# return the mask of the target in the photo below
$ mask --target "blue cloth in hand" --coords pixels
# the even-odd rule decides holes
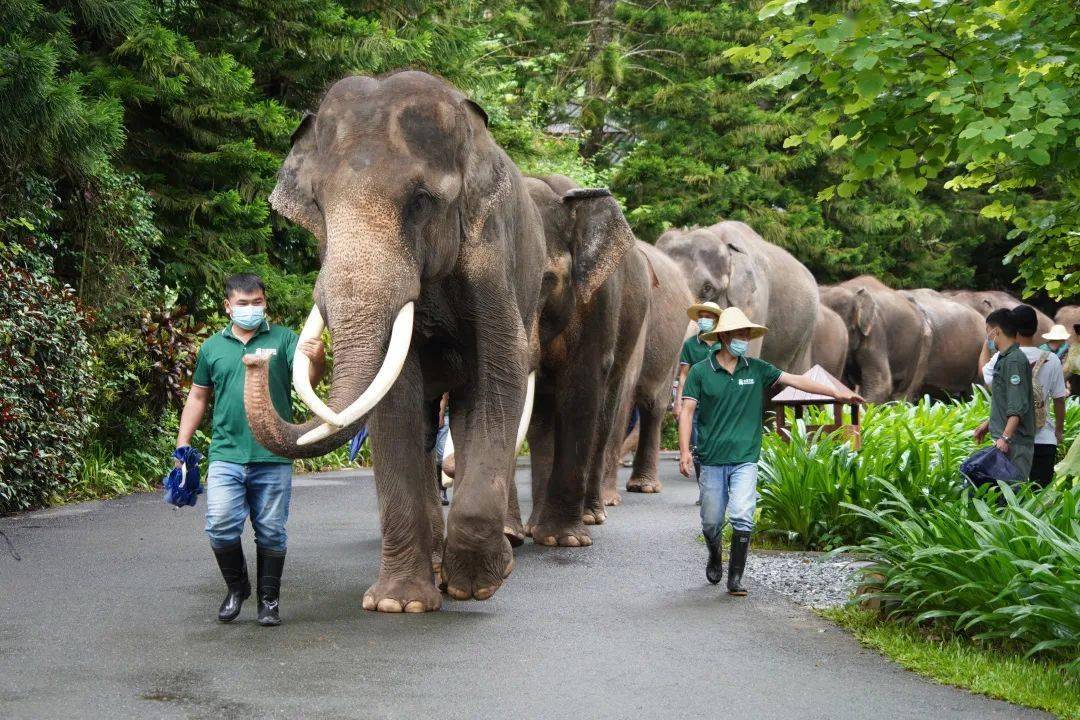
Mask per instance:
[[[988,484],[994,485],[999,481],[1003,481],[1013,484],[1024,480],[1019,471],[1007,456],[994,446],[990,446],[977,451],[961,464],[960,471],[968,480],[971,484],[977,487]]]
[[[183,463],[180,467],[174,467],[164,479],[164,501],[177,507],[196,505],[198,495],[204,493],[200,481],[199,463],[203,457],[199,451],[190,446],[183,446],[174,451],[173,458]]]
[[[348,458],[350,462],[354,462],[357,455],[362,447],[368,436],[368,432],[365,424],[359,431],[350,441]]]

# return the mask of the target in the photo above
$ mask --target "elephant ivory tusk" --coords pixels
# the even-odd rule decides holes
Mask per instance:
[[[415,304],[411,301],[402,307],[394,321],[388,348],[378,372],[367,389],[348,407],[336,416],[333,420],[323,424],[299,438],[298,445],[307,445],[329,436],[338,429],[352,424],[368,413],[385,395],[397,380],[407,357],[411,342]]]
[[[515,453],[519,451],[526,436],[529,427],[533,405],[535,392],[535,372],[531,372],[528,377],[525,401],[517,432],[515,448]]]
[[[307,340],[320,338],[325,325],[318,307],[314,305],[304,325],[294,354],[292,378],[294,387],[300,397],[312,412],[326,423],[338,424],[338,415],[334,412],[318,397],[310,383],[310,359],[300,349],[302,344]]]

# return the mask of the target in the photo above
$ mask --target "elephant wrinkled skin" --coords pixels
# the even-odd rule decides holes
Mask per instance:
[[[763,359],[788,372],[801,373],[809,369],[811,362],[811,345],[817,319],[819,301],[816,281],[808,269],[788,252],[764,240],[744,222],[723,221],[709,227],[686,230],[671,229],[661,235],[656,244],[680,266],[692,294],[699,301],[714,301],[722,307],[735,306],[743,310],[752,321],[766,325],[770,330],[763,339],[751,341],[749,354]]]
[[[813,337],[812,358],[812,364],[820,366],[839,380],[843,375],[847,361],[849,340],[848,331],[843,319],[823,302],[819,308],[819,313]]]
[[[382,528],[382,554],[378,581],[364,594],[363,608],[391,612],[436,610],[442,601],[431,572],[437,567],[449,595],[484,600],[497,590],[512,567],[512,550],[502,528],[513,477],[517,428],[534,359],[530,344],[535,334],[545,249],[542,223],[518,170],[489,134],[484,112],[456,89],[426,73],[406,71],[373,78],[354,76],[336,82],[298,128],[270,199],[276,211],[312,232],[318,240],[321,266],[312,297],[331,334],[334,366],[327,407],[339,414],[373,382],[385,355],[392,323],[410,302],[416,312],[401,373],[369,415],[337,430],[328,423],[329,437],[303,446],[299,437],[322,424],[319,418],[296,426],[276,415],[268,397],[265,360],[249,356],[245,394],[249,423],[260,444],[287,457],[316,456],[344,443],[366,419],[370,430]],[[450,391],[452,429],[457,446],[457,481],[443,541],[443,520],[434,485],[433,447],[438,401],[444,391]]]
[[[981,378],[978,362],[984,340],[985,326],[984,319],[975,311],[966,305],[955,301],[934,290],[925,288],[901,292],[919,306],[929,320],[931,331],[931,343],[925,371],[917,395],[927,394],[939,398],[970,393],[973,384],[979,383]]]
[[[858,387],[862,396],[869,402],[879,403],[894,399],[911,399],[921,387],[931,346],[931,330],[929,321],[919,307],[898,291],[889,288],[874,277],[860,276],[835,286],[821,288],[821,300],[842,318],[848,330],[848,348],[847,363],[843,380],[850,387]]]
[[[983,291],[959,290],[948,290],[942,292],[943,295],[955,301],[968,306],[977,312],[984,318],[991,312],[1000,308],[1012,309],[1022,302],[1006,292],[997,290]],[[1053,323],[1049,316],[1036,309],[1038,320],[1038,335],[1048,332]]]

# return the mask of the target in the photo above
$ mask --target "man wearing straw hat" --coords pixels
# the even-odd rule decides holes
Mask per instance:
[[[680,353],[678,383],[673,409],[676,419],[680,416],[685,381],[690,368],[707,357],[712,342],[702,339],[704,334],[714,330],[722,310],[715,302],[706,302],[693,305],[688,309],[687,314],[690,319],[696,322],[699,332],[685,340]],[[693,423],[690,444],[694,456],[695,478],[698,479],[700,474],[700,464],[697,454],[697,422],[695,414]]]
[[[726,517],[733,527],[727,586],[729,594],[744,597],[747,593],[741,582],[753,527],[756,502],[757,463],[760,455],[765,390],[778,383],[814,394],[832,397],[846,403],[862,403],[862,398],[848,390],[839,391],[803,376],[789,374],[760,359],[746,357],[749,341],[765,334],[767,329],[750,321],[740,308],[730,307],[722,311],[715,329],[701,336],[704,341],[712,342],[706,359],[694,365],[687,376],[679,422],[680,470],[687,478],[693,469],[690,439],[695,411],[698,417],[699,434],[701,521],[709,553],[706,575],[710,583],[718,584],[722,577],[722,532]]]

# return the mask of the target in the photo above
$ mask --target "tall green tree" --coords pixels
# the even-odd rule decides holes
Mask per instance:
[[[924,192],[939,183],[947,191],[983,193],[979,213],[985,218],[1013,225],[1008,238],[1019,241],[1005,259],[1018,261],[1017,269],[1028,290],[1043,288],[1056,298],[1080,294],[1080,182],[1076,176],[1080,160],[1080,71],[1076,49],[1080,34],[1076,3],[1046,3],[1033,0],[873,0],[806,10],[807,0],[772,0],[761,7],[761,20],[794,15],[770,26],[783,57],[781,65],[758,83],[781,89],[798,86],[795,103],[811,110],[812,125],[788,139],[789,144],[850,147],[841,178],[818,192],[821,202],[853,197],[879,178],[894,174],[911,192]],[[728,55],[755,62],[769,61],[769,46],[750,43]]]

